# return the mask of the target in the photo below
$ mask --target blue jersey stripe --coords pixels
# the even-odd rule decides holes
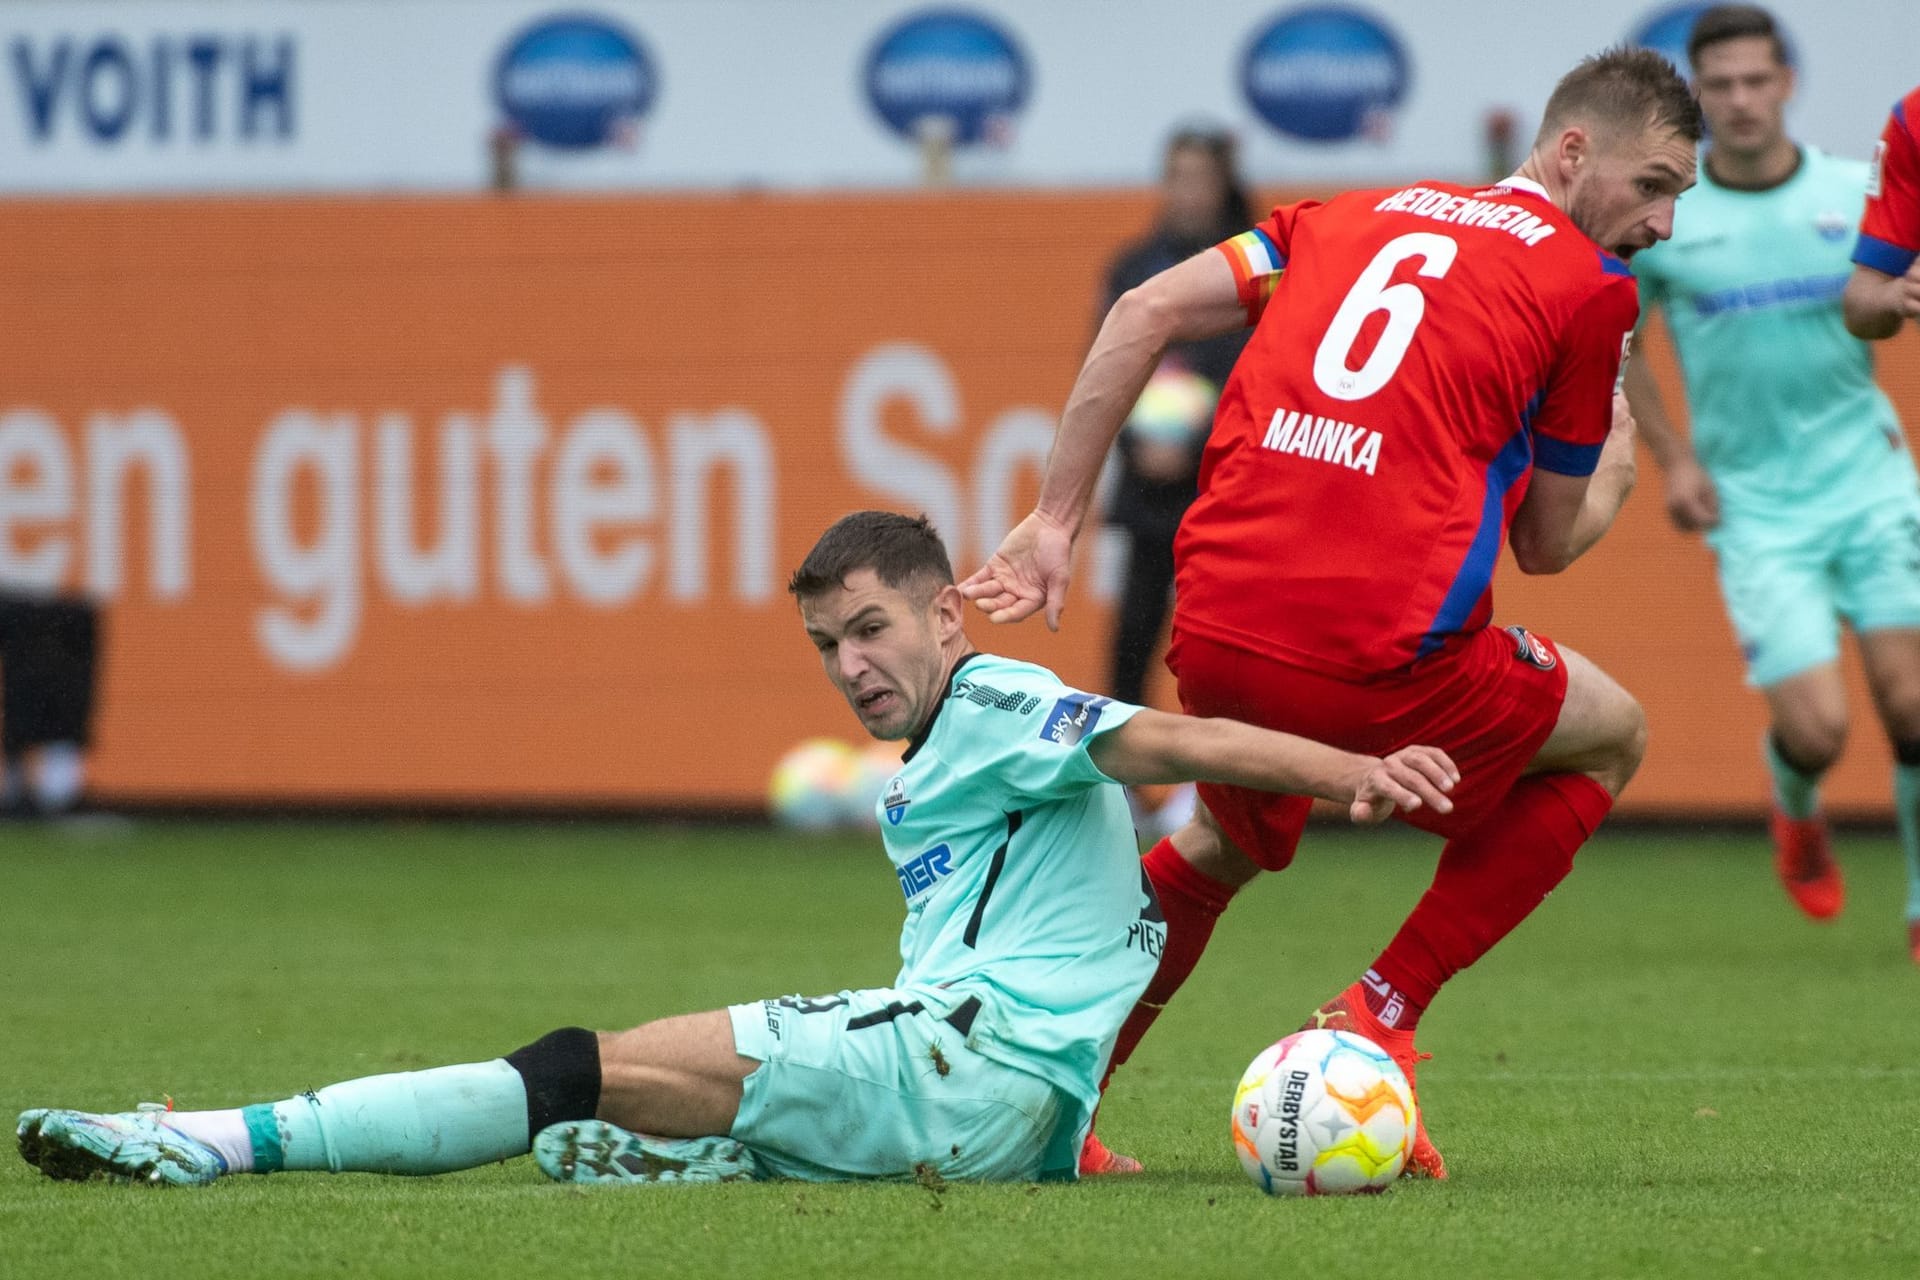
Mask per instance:
[[[1575,444],[1540,434],[1534,438],[1535,468],[1567,476],[1590,476],[1596,469],[1603,445],[1598,443],[1589,445]]]
[[[1627,262],[1615,255],[1603,249],[1596,249],[1601,262],[1603,272],[1608,275],[1619,276],[1631,276],[1633,272]]]
[[[1894,277],[1902,276],[1920,253],[1863,233],[1858,237],[1851,261]]]
[[[1458,632],[1466,623],[1490,583],[1499,555],[1505,496],[1514,483],[1527,471],[1532,455],[1530,421],[1540,402],[1537,397],[1529,406],[1521,427],[1489,464],[1480,522],[1464,561],[1418,649],[1416,661],[1439,649],[1448,637]]]

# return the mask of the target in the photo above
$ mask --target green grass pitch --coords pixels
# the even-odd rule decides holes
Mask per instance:
[[[1544,909],[1444,995],[1424,1026],[1423,1100],[1454,1179],[1354,1200],[1268,1201],[1242,1177],[1225,1132],[1231,1088],[1247,1060],[1365,966],[1425,884],[1436,848],[1423,836],[1316,831],[1295,870],[1253,886],[1227,915],[1201,968],[1109,1094],[1101,1131],[1150,1167],[1145,1177],[1057,1186],[794,1185],[587,1191],[547,1184],[528,1159],[433,1179],[306,1175],[233,1179],[197,1192],[51,1183],[9,1155],[0,1160],[0,1276],[918,1277],[1035,1276],[1559,1277],[1920,1276],[1920,975],[1903,953],[1900,858],[1889,839],[1842,839],[1852,901],[1832,926],[1802,923],[1772,882],[1762,836],[1603,834]],[[42,1104],[117,1110],[170,1093],[184,1107],[234,1106],[357,1075],[497,1056],[561,1024],[615,1026],[740,999],[884,983],[894,974],[899,892],[872,839],[616,826],[167,824],[111,829],[0,830],[0,1113]]]

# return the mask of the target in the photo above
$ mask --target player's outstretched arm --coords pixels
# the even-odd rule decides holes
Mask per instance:
[[[1527,574],[1552,574],[1562,572],[1601,539],[1610,527],[1635,485],[1637,474],[1635,455],[1635,423],[1624,395],[1614,395],[1612,423],[1595,470],[1589,478],[1536,470],[1508,535],[1518,567]]]
[[[1110,310],[1077,379],[1058,426],[1035,511],[1011,532],[987,564],[960,583],[961,592],[997,623],[1018,622],[1043,609],[1048,625],[1056,630],[1070,576],[1071,548],[1084,522],[1099,472],[1118,432],[1167,346],[1232,331],[1248,323],[1231,267],[1220,253],[1208,249],[1123,294]]]
[[[1842,300],[1844,322],[1849,332],[1863,340],[1878,340],[1895,336],[1905,321],[1920,319],[1920,259],[1916,259],[1903,276],[1893,277],[1863,265],[1856,265],[1844,289]]]
[[[1427,805],[1442,813],[1452,812],[1451,791],[1460,773],[1443,751],[1427,746],[1408,747],[1383,759],[1346,752],[1314,741],[1221,718],[1198,718],[1143,709],[1119,726],[1095,738],[1088,752],[1103,773],[1129,785],[1199,781],[1221,782],[1265,791],[1309,795],[1348,804],[1351,819],[1358,823],[1382,822],[1397,809],[1411,811]]]

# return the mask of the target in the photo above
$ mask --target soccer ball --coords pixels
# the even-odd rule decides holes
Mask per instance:
[[[1316,1029],[1294,1033],[1269,1046],[1247,1068],[1235,1093],[1231,1119],[1232,1142],[1244,1168],[1255,1183],[1271,1195],[1315,1195],[1380,1192],[1390,1186],[1403,1170],[1415,1133],[1416,1107],[1405,1075],[1388,1054],[1372,1041],[1350,1032]]]
[[[1210,428],[1219,390],[1204,376],[1173,366],[1162,366],[1151,376],[1124,425],[1124,430],[1135,439],[1184,447],[1198,434],[1203,434]]]
[[[775,765],[769,784],[769,805],[775,819],[780,825],[806,830],[823,830],[843,825],[849,820],[851,800],[856,789],[860,768],[860,756],[846,743],[836,739],[819,737],[806,739],[784,754]]]

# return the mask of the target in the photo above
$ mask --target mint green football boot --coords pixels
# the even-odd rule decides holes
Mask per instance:
[[[209,1184],[227,1171],[225,1161],[209,1147],[164,1125],[159,1118],[165,1109],[157,1106],[135,1112],[99,1114],[57,1109],[33,1109],[20,1114],[17,1124],[17,1140],[22,1159],[55,1180],[84,1181],[97,1177],[155,1186],[199,1186]]]
[[[535,1136],[532,1152],[542,1172],[555,1181],[578,1184],[683,1184],[752,1181],[759,1177],[756,1160],[741,1142],[725,1137],[678,1139],[636,1134],[601,1120],[554,1123]]]

